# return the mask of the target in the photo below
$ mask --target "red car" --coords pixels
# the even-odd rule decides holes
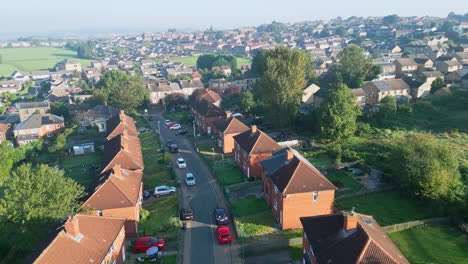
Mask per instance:
[[[159,239],[151,237],[141,237],[143,238],[139,238],[135,246],[134,247],[134,252],[138,253],[140,252],[144,252],[151,247],[157,247],[161,250],[163,250],[165,247],[165,242],[163,239]]]
[[[172,122],[171,122],[166,126],[171,127],[174,125],[179,124],[178,122],[174,121]]]
[[[216,229],[216,234],[218,241],[221,245],[223,243],[227,243],[231,242],[231,238],[229,230],[230,229],[226,226],[218,226]]]

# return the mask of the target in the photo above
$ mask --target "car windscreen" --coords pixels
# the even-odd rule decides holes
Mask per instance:
[[[222,235],[221,238],[226,239],[224,238],[229,238],[231,236],[227,235]]]
[[[193,176],[187,176],[187,180],[191,181],[195,179],[194,178]]]
[[[150,240],[153,244],[157,244],[158,243],[158,239],[156,238],[151,238]]]

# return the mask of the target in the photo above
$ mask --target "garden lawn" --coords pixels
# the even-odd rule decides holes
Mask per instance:
[[[288,249],[290,256],[293,260],[297,261],[301,261],[303,257],[302,252],[302,243],[298,244],[289,246]]]
[[[353,173],[345,170],[341,170],[336,172],[325,175],[326,178],[328,179],[336,186],[340,189],[342,189],[340,188],[347,189],[342,191],[337,190],[335,195],[338,196],[346,194],[354,193],[359,191],[364,187],[359,183],[353,179],[354,175]]]
[[[313,150],[315,151],[307,152],[302,152],[303,156],[308,159],[311,164],[319,170],[323,170],[333,166],[333,163],[330,156],[328,154],[326,150]]]
[[[154,154],[156,150],[160,148],[161,147],[158,136],[150,132],[145,133],[139,134],[140,141],[143,155],[148,154]]]
[[[139,229],[144,231],[144,236],[152,236],[159,232],[165,231],[169,231],[178,227],[179,223],[178,218],[178,194],[176,193],[165,198],[157,200],[148,205],[143,208],[150,212],[149,216],[141,219],[139,225]]]
[[[236,217],[243,217],[261,212],[265,211],[269,211],[269,207],[264,199],[257,199],[253,196],[249,196],[249,197],[242,199],[239,200],[233,203],[233,209]]]
[[[76,182],[82,185],[87,186],[91,184],[96,176],[97,175],[99,174],[99,170],[98,172],[99,167],[94,168],[86,167],[85,168],[79,167],[75,167],[71,168],[65,168],[64,171],[65,171],[64,176],[74,179]]]
[[[157,186],[166,185],[168,185],[175,186],[175,182],[172,174],[170,170],[166,169],[153,174],[151,174],[145,173],[145,174],[143,178],[144,189],[147,190],[152,189]]]
[[[208,155],[212,156],[213,154],[213,149],[212,151],[213,146],[209,143],[200,143],[202,144],[197,144],[196,147],[198,149],[200,153],[204,155]],[[215,154],[217,154],[216,150],[215,149]]]
[[[242,217],[236,217],[235,219],[238,229],[238,233],[240,237],[251,238],[249,237],[254,236],[261,235],[271,233],[278,230],[275,227],[275,220],[273,215],[271,211],[267,210],[262,212]],[[239,232],[241,228],[244,232]]]
[[[167,256],[163,256],[163,263],[166,264],[176,264],[177,259],[177,255],[169,255]]]
[[[166,118],[172,121],[176,121],[180,123],[188,123],[187,120],[188,122],[191,118],[190,112],[187,110],[181,110],[183,111],[179,111],[168,113],[166,113],[165,116]]]
[[[463,264],[468,262],[468,237],[455,227],[445,226],[427,226],[408,229],[402,231],[389,233],[390,237],[400,250],[408,259],[412,264],[435,263],[444,263]]]
[[[59,62],[65,59],[72,59],[80,61],[83,67],[89,66],[92,60],[81,59],[77,58],[77,52],[68,49],[47,47],[30,47],[26,48],[4,48],[0,49],[0,54],[2,57],[3,62],[0,66],[0,75],[9,76],[15,69],[24,73],[52,68]]]
[[[245,176],[241,169],[227,162],[221,162],[217,164],[216,164],[213,169],[218,180],[222,185],[226,186],[239,183],[244,182],[245,178]]]
[[[151,125],[149,123],[143,116],[139,115],[138,116],[134,116],[133,118],[135,122],[135,126],[138,128],[146,128],[151,129]]]
[[[335,207],[339,210],[351,210],[354,206],[356,212],[367,215],[371,215],[381,226],[385,226],[400,223],[442,216],[429,208],[427,203],[411,198],[404,196],[396,191],[387,191],[385,192],[381,192],[335,201]]]
[[[74,156],[69,157],[62,160],[60,163],[64,168],[76,167],[81,166],[84,164],[87,165],[91,164],[95,164],[99,166],[101,164],[102,154],[101,152],[94,152],[96,153],[82,155]]]

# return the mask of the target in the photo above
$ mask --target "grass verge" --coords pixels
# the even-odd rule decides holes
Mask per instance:
[[[166,231],[170,231],[177,228],[179,224],[178,217],[178,199],[179,195],[177,193],[163,199],[157,200],[152,203],[144,208],[145,210],[149,211],[149,215],[141,218],[139,225],[139,229],[144,231],[144,236],[152,236],[160,232]]]
[[[216,164],[213,169],[218,180],[220,184],[226,186],[239,183],[244,182],[245,178],[245,176],[241,169],[227,162],[221,162],[217,164]]]

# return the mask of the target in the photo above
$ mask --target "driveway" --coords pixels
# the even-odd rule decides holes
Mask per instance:
[[[181,192],[182,205],[185,207],[191,207],[194,212],[194,220],[188,223],[187,228],[183,235],[183,248],[180,263],[202,263],[206,264],[215,263],[241,263],[239,258],[237,242],[233,233],[233,227],[231,222],[230,229],[234,241],[230,244],[219,245],[216,239],[214,231],[216,226],[214,219],[214,211],[218,206],[222,207],[226,207],[226,202],[221,189],[217,184],[204,162],[195,151],[190,143],[185,136],[176,136],[174,131],[170,131],[164,123],[165,118],[156,112],[151,114],[153,117],[152,126],[157,133],[159,120],[161,142],[164,146],[167,140],[174,140],[179,147],[179,153],[171,154],[171,160],[178,180],[182,181]],[[187,172],[193,173],[196,179],[196,185],[192,187],[186,187],[184,183],[184,177]],[[176,165],[175,160],[180,157],[184,158],[187,164],[187,169],[179,169]]]

